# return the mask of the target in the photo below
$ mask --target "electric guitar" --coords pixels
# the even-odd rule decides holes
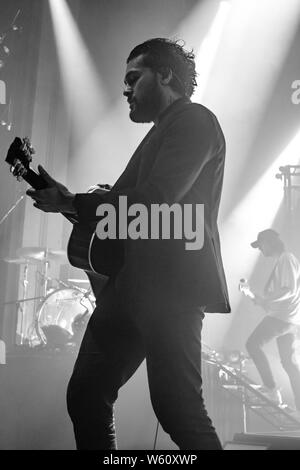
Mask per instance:
[[[100,240],[95,233],[97,221],[89,224],[83,224],[78,221],[75,216],[68,214],[63,214],[73,225],[73,229],[69,241],[67,251],[68,257],[70,264],[85,271],[90,279],[94,279],[94,275],[107,276],[109,277],[118,271],[123,263],[123,242],[117,239],[110,239]],[[46,189],[48,185],[44,179],[29,166],[32,161],[32,157],[35,152],[28,138],[22,138],[16,137],[10,146],[5,160],[11,167],[11,169],[18,167],[17,178],[20,176],[36,190]],[[98,185],[94,192],[102,194],[110,190],[110,185]]]
[[[241,279],[240,280],[239,285],[238,287],[241,292],[247,297],[251,298],[253,300],[255,299],[255,295],[252,291],[247,280],[243,278]]]

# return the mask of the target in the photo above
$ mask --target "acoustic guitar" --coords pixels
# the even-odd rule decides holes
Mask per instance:
[[[109,277],[113,275],[119,270],[123,263],[123,242],[117,239],[110,239],[100,240],[96,234],[96,225],[98,221],[94,221],[89,224],[83,224],[79,222],[75,216],[63,213],[63,215],[74,225],[70,237],[67,250],[68,258],[71,265],[84,270],[87,274],[91,282],[95,275],[105,276]],[[45,189],[48,185],[41,175],[35,172],[30,166],[35,151],[27,137],[22,139],[17,136],[10,146],[5,160],[13,169],[16,165],[23,169],[21,177],[34,189],[37,190]],[[93,192],[101,194],[105,193],[112,188],[106,184],[98,184]]]

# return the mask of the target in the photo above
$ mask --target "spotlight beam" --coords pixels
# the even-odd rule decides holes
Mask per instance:
[[[77,25],[65,0],[49,0],[50,8],[54,30],[59,61],[62,79],[66,101],[78,141],[84,139],[90,130],[99,120],[106,106],[106,102],[102,84],[90,56],[86,46],[81,36]]]

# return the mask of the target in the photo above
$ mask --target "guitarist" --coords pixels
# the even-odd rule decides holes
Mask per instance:
[[[66,187],[55,181],[40,167],[40,173],[48,183],[48,189],[27,192],[35,201],[36,207],[47,212],[63,212],[78,218],[81,223],[95,220],[98,206],[104,203],[112,204],[117,211],[120,196],[127,196],[129,206],[140,202],[148,208],[153,204],[205,204],[205,233],[203,249],[185,250],[185,239],[124,239],[124,260],[116,273],[110,277],[100,295],[100,299],[87,327],[68,390],[68,409],[73,422],[78,449],[116,449],[113,407],[120,387],[125,384],[146,357],[147,368],[152,404],[160,423],[180,449],[204,449],[221,450],[221,444],[205,408],[202,395],[201,362],[201,332],[204,312],[230,313],[226,282],[221,257],[217,218],[221,194],[225,159],[225,144],[224,137],[216,117],[205,107],[191,102],[190,98],[196,85],[194,54],[184,49],[179,43],[157,37],[135,47],[127,59],[124,94],[130,107],[130,119],[135,122],[154,122],[153,126],[137,149],[120,178],[107,194],[71,194]]]
[[[280,405],[282,401],[280,390],[277,388],[267,356],[263,350],[264,346],[272,340],[276,338],[281,363],[289,378],[297,409],[300,413],[300,366],[296,356],[296,349],[297,335],[300,323],[300,264],[297,258],[291,253],[287,251],[278,233],[272,229],[266,229],[258,234],[257,240],[250,244],[254,248],[258,248],[265,257],[272,257],[275,261],[275,265],[265,286],[263,296],[255,295],[254,302],[265,310],[267,314],[255,329],[248,339],[246,345],[249,354],[253,360],[263,381],[264,387],[263,391],[270,399]]]

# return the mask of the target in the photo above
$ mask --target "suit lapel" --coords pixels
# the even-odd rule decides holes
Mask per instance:
[[[115,184],[112,189],[119,190],[125,188],[131,188],[136,186],[137,182],[142,182],[149,173],[154,162],[158,147],[163,140],[159,137],[163,135],[163,131],[175,114],[181,110],[190,100],[186,98],[180,98],[168,107],[162,114],[158,126],[153,126],[139,145],[131,158],[124,171]]]
[[[142,151],[155,129],[154,125],[146,135],[137,148],[129,161],[124,171],[114,185],[112,189],[119,190],[125,188],[131,188],[136,186]]]

